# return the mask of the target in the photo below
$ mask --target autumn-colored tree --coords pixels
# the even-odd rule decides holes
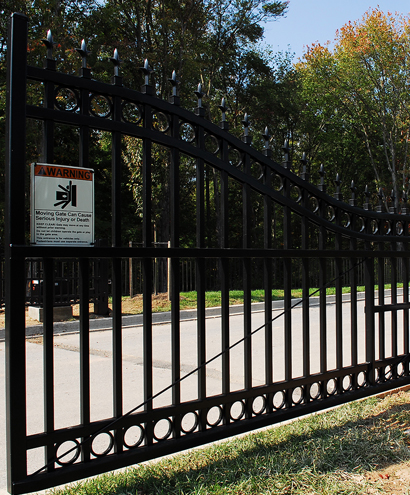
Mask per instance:
[[[297,68],[302,77],[307,105],[305,111],[323,131],[328,122],[338,122],[340,136],[349,132],[360,138],[367,151],[369,163],[373,169],[375,185],[386,189],[388,196],[393,189],[397,208],[401,189],[408,191],[409,171],[407,158],[410,123],[409,107],[410,99],[409,87],[410,75],[409,65],[410,59],[410,18],[389,13],[385,14],[378,9],[368,10],[360,21],[348,23],[337,32],[335,45],[332,51],[328,46],[312,45]]]

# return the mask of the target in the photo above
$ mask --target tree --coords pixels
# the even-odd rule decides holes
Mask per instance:
[[[367,12],[360,21],[347,23],[337,34],[335,47],[331,51],[327,46],[315,45],[309,48],[302,62],[297,67],[302,77],[308,108],[307,112],[316,120],[316,124],[322,127],[332,120],[337,122],[342,134],[359,137],[366,148],[369,161],[374,173],[374,181],[377,188],[383,187],[394,192],[396,209],[399,201],[399,189],[409,190],[409,174],[407,157],[410,125],[409,110],[410,96],[409,91],[410,73],[409,69],[410,55],[410,18],[389,13],[385,15],[378,8]]]

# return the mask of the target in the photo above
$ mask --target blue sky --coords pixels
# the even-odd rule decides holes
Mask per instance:
[[[349,21],[359,20],[368,9],[379,6],[381,11],[399,12],[403,14],[410,14],[410,0],[381,0],[377,1],[367,0],[290,0],[287,16],[265,26],[265,42],[272,46],[275,51],[284,51],[288,49],[296,54],[295,62],[305,51],[305,46],[317,41],[323,44],[328,40],[333,42],[336,30],[340,28]]]

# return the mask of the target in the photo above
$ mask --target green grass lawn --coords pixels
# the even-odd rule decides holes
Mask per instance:
[[[410,454],[408,429],[410,425],[410,392],[401,392],[384,398],[373,398],[347,404],[327,412],[296,420],[291,423],[180,454],[158,461],[154,461],[130,468],[126,472],[103,475],[88,481],[79,483],[70,488],[51,491],[55,495],[178,495],[236,494],[247,495],[268,494],[321,495],[360,494],[410,494],[410,484],[394,475],[400,466],[405,471],[410,469]]]

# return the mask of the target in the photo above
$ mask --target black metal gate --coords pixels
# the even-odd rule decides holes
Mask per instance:
[[[310,184],[305,170],[301,178],[292,173],[286,144],[283,165],[271,161],[268,131],[264,136],[266,144],[262,154],[250,146],[249,121],[245,115],[242,140],[228,134],[223,103],[220,127],[205,119],[200,87],[195,114],[181,108],[175,90],[168,103],[155,97],[148,65],[144,66],[145,82],[140,91],[124,88],[115,58],[112,85],[93,80],[84,64],[79,77],[57,72],[50,45],[43,69],[26,65],[27,17],[12,15],[8,54],[6,199],[6,379],[8,490],[16,494],[42,489],[150,459],[305,414],[409,383],[409,218],[405,204],[400,212],[371,211],[368,196],[363,208],[357,207],[354,193],[348,204],[341,201],[338,186],[334,198],[326,193],[323,177],[318,187]],[[89,144],[91,130],[110,134],[112,154],[112,245],[108,247],[40,247],[28,244],[27,235],[25,132],[26,118],[42,121],[44,162],[53,163],[53,129],[57,123],[77,128],[80,142],[78,165],[92,168]],[[55,260],[79,259],[80,275],[80,423],[56,427],[53,337],[53,281]],[[94,259],[108,259],[112,275],[113,328],[112,333],[112,417],[93,421],[90,412],[89,266]],[[42,431],[27,432],[25,309],[26,259],[42,260],[44,269],[43,380],[44,407]],[[141,344],[143,379],[135,393],[134,408],[124,409],[124,392],[121,304],[121,259],[142,259],[144,308]],[[171,370],[164,391],[170,391],[169,404],[156,407],[157,390],[153,362],[155,343],[152,321],[153,259],[170,259],[171,322],[170,326]],[[141,184],[143,207],[143,246],[131,247],[121,239],[122,136],[138,138],[141,148]],[[152,174],[154,142],[168,150],[170,247],[153,247]],[[181,356],[180,266],[188,260],[196,265],[197,311],[195,343],[196,365],[188,372],[181,372],[185,356]],[[191,160],[196,198],[196,248],[180,248],[180,168],[183,160]],[[209,351],[205,302],[205,278],[211,264],[218,273],[222,302],[220,313],[220,339],[215,354]],[[233,340],[239,325],[233,322],[229,307],[230,273],[234,265],[240,272],[244,296],[239,339]],[[219,196],[214,227],[219,235],[211,236],[205,220],[205,174],[210,166],[215,176],[213,193]],[[263,319],[259,325],[252,311],[251,288],[256,282],[265,293]],[[284,308],[278,312],[272,302],[273,273],[283,278]],[[26,459],[33,448],[44,452],[44,467],[33,470]],[[41,88],[42,99],[36,104],[26,102],[27,81]],[[302,300],[292,300],[292,273],[302,274]],[[356,283],[361,269],[365,278],[365,319],[362,324],[363,305]],[[194,397],[180,394],[187,377],[196,382]],[[207,372],[212,362],[221,371],[214,389]],[[308,296],[314,276],[320,287],[312,304]],[[255,235],[255,203],[263,214],[258,220],[260,234]],[[106,449],[97,452],[96,444],[102,436],[109,442]],[[99,114],[92,105],[99,99],[108,110]],[[385,292],[386,264],[389,268],[391,292]],[[326,294],[327,287],[335,287],[332,301]],[[59,104],[64,95],[70,96],[70,105]],[[351,289],[346,303],[343,284]],[[273,210],[276,216],[275,237],[272,222]]]

